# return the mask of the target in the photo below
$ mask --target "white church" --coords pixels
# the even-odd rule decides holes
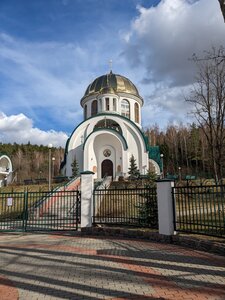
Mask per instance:
[[[79,166],[79,171],[91,171],[95,173],[94,178],[99,179],[110,175],[115,181],[121,176],[127,177],[130,164],[129,160],[133,154],[137,165],[141,174],[146,174],[149,168],[155,171],[159,176],[160,172],[160,157],[159,148],[150,146],[147,138],[142,131],[141,120],[141,112],[144,102],[135,85],[127,78],[123,76],[115,74],[110,71],[110,73],[96,78],[87,88],[85,93],[80,102],[83,109],[84,120],[76,127],[67,141],[64,160],[61,165],[61,170],[63,174],[69,177],[73,174],[71,164],[76,160]]]

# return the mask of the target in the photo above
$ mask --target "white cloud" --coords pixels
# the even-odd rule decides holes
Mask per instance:
[[[194,53],[202,55],[204,50],[208,50],[213,46],[219,46],[224,45],[225,28],[218,1],[206,0],[193,1],[187,0],[162,0],[157,6],[148,8],[138,7],[139,16],[132,23],[129,31],[123,34],[125,45],[123,55],[134,72],[140,75],[139,80],[140,91],[145,100],[145,109],[143,113],[144,124],[159,121],[159,125],[172,119],[177,120],[186,120],[187,112],[189,108],[184,101],[184,91],[187,92],[189,87],[194,81],[196,69],[190,59]],[[146,111],[152,111],[151,121]],[[147,117],[148,121],[144,118]]]
[[[145,82],[154,82],[165,81],[170,85],[185,85],[193,81],[194,77],[193,65],[189,61],[193,53],[200,53],[204,50],[208,50],[212,45],[219,46],[224,43],[225,28],[219,7],[218,1],[206,0],[201,0],[197,2],[191,3],[185,0],[163,0],[155,7],[148,8],[139,7],[139,16],[132,24],[130,32],[126,34],[125,40],[128,40],[125,54],[134,66],[141,64],[145,70],[145,77],[143,78]],[[130,36],[129,41],[126,36]]]
[[[52,130],[48,131],[44,131],[37,128],[33,127],[33,121],[23,114],[14,115],[8,116],[2,112],[0,112],[0,136],[1,142],[6,143],[14,143],[12,142],[22,143],[26,144],[26,143],[47,145],[50,143],[54,146],[60,146],[65,147],[65,144],[68,137],[65,132],[59,132]]]
[[[146,97],[145,105],[143,111],[143,124],[145,128],[152,124],[156,123],[160,125],[161,129],[167,128],[168,123],[182,123],[182,122],[186,123],[190,123],[194,121],[192,116],[189,113],[191,109],[190,103],[185,101],[185,96],[188,92],[189,86],[184,88],[176,87],[166,87],[160,84],[155,87],[150,95]]]

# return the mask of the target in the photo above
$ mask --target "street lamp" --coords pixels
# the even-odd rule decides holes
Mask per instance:
[[[41,174],[42,176],[42,171],[39,171],[39,180],[38,182],[40,185],[41,181],[41,176],[42,178]]]
[[[164,155],[162,154],[160,154],[161,161],[162,169],[162,174],[161,175],[163,180],[164,176],[164,168],[163,159]]]
[[[54,176],[54,167],[55,157],[52,157],[52,179]]]
[[[179,175],[179,179],[181,182],[181,167],[179,165],[178,169]]]
[[[53,145],[52,144],[48,144],[49,154],[49,192],[51,189],[51,150]]]

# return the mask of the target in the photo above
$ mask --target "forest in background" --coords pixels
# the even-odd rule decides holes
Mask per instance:
[[[207,139],[202,129],[194,123],[187,125],[180,124],[179,126],[169,125],[165,131],[161,131],[157,125],[152,126],[146,130],[146,134],[150,142],[151,146],[156,146],[157,144],[160,148],[160,153],[163,154],[164,174],[168,174],[166,173],[180,175],[184,177],[187,175],[192,175],[196,176],[200,178],[213,178],[212,161],[208,147]]]
[[[42,178],[48,180],[49,166],[49,150],[48,146],[27,144],[20,144],[22,145],[16,143],[12,144],[4,144],[0,143],[0,153],[7,154],[10,158],[12,162],[13,166],[13,178],[15,183],[23,184],[25,179],[29,179],[36,180]],[[53,161],[52,159],[51,165],[52,177],[59,175],[60,164],[64,157],[64,148],[57,148],[53,147],[51,150],[51,157],[56,159]]]

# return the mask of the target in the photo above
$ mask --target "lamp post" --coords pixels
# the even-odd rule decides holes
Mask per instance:
[[[164,177],[164,168],[163,159],[164,155],[162,154],[160,154],[161,161],[162,169],[162,173],[161,176],[163,180]]]
[[[52,157],[52,178],[54,178],[54,167],[55,157]]]
[[[52,144],[50,144],[48,145],[49,153],[49,192],[51,189],[51,154]]]
[[[179,165],[178,169],[179,175],[179,181],[181,181],[181,167]]]

